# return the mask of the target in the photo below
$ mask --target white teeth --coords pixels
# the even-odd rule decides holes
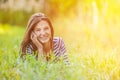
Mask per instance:
[[[42,37],[43,38],[40,38],[44,40],[48,38],[46,37]]]

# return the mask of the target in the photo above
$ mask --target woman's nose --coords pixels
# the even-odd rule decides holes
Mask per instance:
[[[46,34],[45,33],[45,31],[43,30],[39,33],[42,35]]]

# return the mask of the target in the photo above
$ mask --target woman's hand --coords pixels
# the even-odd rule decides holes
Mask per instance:
[[[38,41],[37,36],[33,31],[31,34],[31,39],[34,44],[35,44],[38,49],[43,48],[42,44]]]
[[[42,44],[38,41],[37,36],[33,31],[31,34],[31,39],[34,44],[35,44],[37,48],[39,53],[38,54],[38,60],[42,59],[43,55],[43,48]]]

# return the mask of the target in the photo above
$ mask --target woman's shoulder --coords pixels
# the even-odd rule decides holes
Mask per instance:
[[[54,41],[53,44],[54,53],[58,53],[55,55],[60,54],[58,55],[65,53],[66,52],[66,48],[63,40],[61,37],[54,37],[53,40]]]
[[[53,42],[54,48],[56,46],[60,46],[64,45],[64,42],[62,38],[60,37],[55,37],[53,38]]]
[[[54,43],[60,43],[58,42],[62,41],[64,40],[60,37],[54,37],[53,40]]]

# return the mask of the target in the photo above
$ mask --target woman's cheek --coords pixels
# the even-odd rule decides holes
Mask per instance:
[[[39,36],[39,32],[35,32],[36,36]]]

